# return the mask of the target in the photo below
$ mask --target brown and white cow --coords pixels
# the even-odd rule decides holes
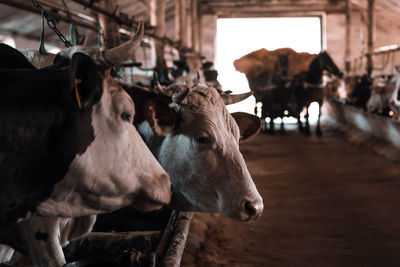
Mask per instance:
[[[239,141],[244,140],[256,133],[260,128],[260,121],[258,117],[245,113],[229,113],[225,106],[235,95],[224,94],[220,95],[215,88],[195,84],[193,87],[181,86],[182,90],[171,97],[165,96],[157,96],[152,93],[132,88],[126,88],[127,92],[134,99],[142,104],[137,106],[137,115],[135,119],[135,124],[151,150],[165,170],[170,174],[173,191],[173,197],[170,205],[173,209],[219,213],[230,218],[244,221],[253,220],[259,216],[263,209],[263,202],[251,178],[242,155],[239,149]]]
[[[229,114],[225,105],[242,99],[250,95],[221,95],[213,88],[196,85],[172,96],[161,95],[136,87],[125,87],[126,92],[137,102],[135,118],[135,124],[149,147],[161,164],[171,176],[173,195],[170,207],[179,210],[219,213],[230,218],[243,221],[255,220],[263,212],[263,202],[251,178],[239,149],[239,142],[248,138],[257,132],[260,127],[260,121],[258,117],[245,113],[237,113]],[[22,236],[14,246],[22,252],[29,254],[36,263],[50,263],[55,266],[62,266],[65,262],[61,248],[73,238],[78,237],[90,231],[94,221],[93,217],[87,216],[79,218],[48,218],[34,217],[27,221],[19,224],[15,229]],[[33,236],[32,225],[44,229],[49,229],[49,242],[44,242],[27,236]]]
[[[29,220],[10,225],[14,221],[26,218],[31,213],[38,215],[76,217],[85,216],[84,232],[90,231],[93,220],[91,215],[110,211],[130,205],[141,210],[151,210],[159,208],[170,201],[171,194],[169,177],[148,149],[132,123],[135,112],[133,101],[109,74],[109,68],[124,61],[127,54],[132,54],[140,43],[143,33],[143,26],[133,40],[116,48],[101,52],[95,49],[82,49],[72,48],[58,55],[54,66],[40,70],[32,69],[2,69],[1,75],[2,87],[0,126],[9,132],[8,137],[2,130],[0,146],[2,193],[0,240],[19,249],[18,240],[51,243],[55,243],[55,250],[62,254],[53,255],[53,262],[35,262],[36,266],[47,265],[61,266],[64,262],[60,242],[54,228],[64,231],[62,226],[69,223],[67,218],[42,218],[34,216]],[[75,232],[69,232],[68,238],[76,236]],[[13,163],[11,170],[6,168],[8,163]],[[19,175],[13,179],[12,174]],[[20,87],[21,83],[28,88]],[[11,62],[11,66],[19,65]]]
[[[136,102],[135,124],[149,147],[162,165],[170,173],[173,192],[173,200],[170,206],[174,209],[207,212],[216,212],[237,220],[245,221],[254,220],[259,217],[263,210],[263,202],[252,180],[239,149],[239,141],[244,140],[256,133],[260,127],[260,120],[255,116],[244,113],[229,114],[224,104],[230,104],[234,98],[237,102],[250,94],[242,96],[230,95],[220,95],[214,88],[196,85],[191,88],[183,86],[172,96],[159,95],[136,87],[125,87],[128,93]],[[75,229],[74,222],[78,218],[54,218],[46,220],[36,217],[19,225],[17,230],[22,233],[32,228],[30,224],[52,229],[50,242],[40,243],[41,248],[40,252],[34,249],[39,241],[31,238],[25,242],[20,250],[26,253],[35,252],[31,257],[38,262],[46,263],[50,260],[54,266],[59,266],[66,262],[61,253],[55,254],[54,251],[61,251],[61,246],[65,245],[69,239],[87,233],[91,228],[93,222],[92,217],[79,218],[79,230]],[[53,237],[65,232],[61,241]],[[57,262],[54,255],[59,255]]]

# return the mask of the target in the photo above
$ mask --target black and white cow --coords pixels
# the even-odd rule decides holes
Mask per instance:
[[[225,106],[252,94],[245,94],[241,96],[234,95],[218,94],[214,88],[196,85],[190,88],[183,86],[172,96],[159,95],[136,87],[124,87],[136,103],[135,124],[149,147],[160,162],[171,173],[173,189],[173,200],[170,207],[175,209],[208,212],[217,212],[234,219],[245,221],[253,220],[260,216],[263,210],[263,202],[251,178],[239,149],[239,140],[244,140],[253,135],[260,129],[260,120],[256,117],[249,114],[241,113],[229,114]],[[49,221],[39,217],[35,217],[28,221],[19,224],[19,232],[23,233],[31,228],[31,224],[44,228],[51,229],[51,242],[44,243],[34,239],[20,240],[20,250],[29,254],[36,253],[30,256],[37,262],[50,262],[55,266],[61,266],[65,261],[61,254],[53,251],[61,251],[61,246],[66,244],[69,239],[85,234],[92,224],[93,218],[87,216],[77,219],[53,218]],[[55,255],[59,255],[58,261],[54,260]],[[57,239],[57,235],[63,238]]]
[[[169,177],[161,167],[144,143],[132,123],[135,112],[133,101],[110,75],[108,69],[113,65],[118,65],[126,59],[126,54],[132,54],[140,43],[143,33],[143,26],[133,40],[116,48],[101,52],[95,49],[71,49],[57,56],[54,65],[40,70],[32,69],[27,62],[10,62],[10,68],[6,69],[5,62],[1,62],[0,79],[1,83],[0,92],[0,177],[2,186],[0,188],[0,241],[17,247],[14,241],[32,239],[38,241],[49,241],[54,233],[50,228],[34,223],[18,231],[11,231],[19,228],[18,224],[9,224],[27,218],[31,214],[37,215],[73,217],[84,216],[90,219],[91,215],[114,210],[122,207],[131,205],[141,210],[151,210],[159,208],[170,201],[171,194]],[[93,223],[85,224],[87,232]],[[57,218],[62,225],[68,222]],[[33,222],[41,217],[32,216]],[[29,230],[26,235],[24,229]]]

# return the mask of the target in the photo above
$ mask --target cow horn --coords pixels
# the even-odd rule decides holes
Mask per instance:
[[[155,85],[155,89],[160,93],[166,95],[167,95],[166,88],[161,85],[159,81],[159,77],[157,73],[158,72],[153,72],[153,80]]]
[[[108,49],[103,52],[103,56],[105,60],[111,64],[113,66],[117,66],[121,64],[133,56],[134,56],[136,49],[138,48],[142,41],[144,33],[144,25],[141,21],[138,25],[137,31],[133,38],[129,41],[114,48]]]
[[[182,105],[186,105],[187,103],[187,97],[190,90],[189,86],[188,88],[182,91],[183,92],[175,93],[172,97],[172,101],[177,104]]]
[[[247,98],[252,95],[253,95],[253,92],[251,90],[250,92],[239,94],[234,94],[236,95],[230,94],[222,94],[220,95],[224,101],[225,105],[227,105],[237,103]]]

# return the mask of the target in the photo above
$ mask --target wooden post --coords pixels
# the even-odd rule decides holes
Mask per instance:
[[[174,41],[179,41],[180,39],[180,21],[181,23],[180,14],[180,0],[175,0],[174,3],[175,10],[174,13]]]
[[[186,18],[187,16],[186,22],[187,26],[186,30],[187,40],[187,46],[188,48],[192,48],[193,47],[192,38],[192,10],[193,0],[186,2]]]
[[[99,14],[99,18],[102,29],[104,34],[103,37],[102,47],[105,48],[112,48],[118,46],[120,43],[120,39],[119,26],[117,22],[111,18],[108,17],[101,14]],[[103,0],[102,3],[101,3],[104,9],[112,11],[116,16],[119,16],[120,11],[119,8],[119,0]]]
[[[201,5],[199,2],[198,7],[198,51],[201,55],[202,47],[202,38],[203,34],[202,23],[202,16],[201,7],[200,9]]]
[[[192,40],[192,47],[195,52],[198,52],[199,50],[199,29],[198,10],[198,0],[192,0],[192,7],[191,11],[192,11],[191,19],[192,25],[191,24]]]
[[[156,26],[155,31],[155,36],[161,38],[165,37],[165,19],[166,1],[164,0],[151,0],[151,5],[152,9],[151,16],[151,20],[153,25]],[[161,40],[154,40],[155,44],[156,60],[156,68],[161,70],[161,69],[165,68],[164,51],[164,42]]]
[[[188,44],[187,35],[187,24],[186,5],[186,0],[179,0],[180,2],[180,7],[179,5],[180,10],[180,14],[179,19],[180,17],[180,21],[179,26],[180,24],[179,33],[180,39],[182,47],[187,48]]]
[[[345,13],[346,19],[346,26],[345,31],[346,29],[345,36],[345,67],[346,73],[349,73],[351,68],[351,59],[350,61],[351,53],[351,0],[346,0],[346,15]]]
[[[369,76],[371,76],[373,69],[373,59],[374,39],[374,0],[368,0],[368,43],[367,62],[367,72]]]

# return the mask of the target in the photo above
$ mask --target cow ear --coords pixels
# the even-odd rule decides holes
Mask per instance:
[[[248,113],[242,112],[234,112],[236,113],[231,113],[231,114],[235,120],[239,127],[241,136],[239,141],[243,141],[254,135],[258,133],[261,127],[261,122],[260,118],[254,115]]]
[[[155,132],[160,135],[164,135],[173,131],[175,127],[178,115],[176,111],[169,107],[168,103],[163,102],[149,101],[145,106],[145,117],[147,121]]]
[[[101,78],[99,74],[98,70],[95,64],[90,57],[82,53],[75,53],[71,59],[70,68],[70,88],[74,106],[80,109],[89,108],[93,105],[98,102],[102,94]]]

